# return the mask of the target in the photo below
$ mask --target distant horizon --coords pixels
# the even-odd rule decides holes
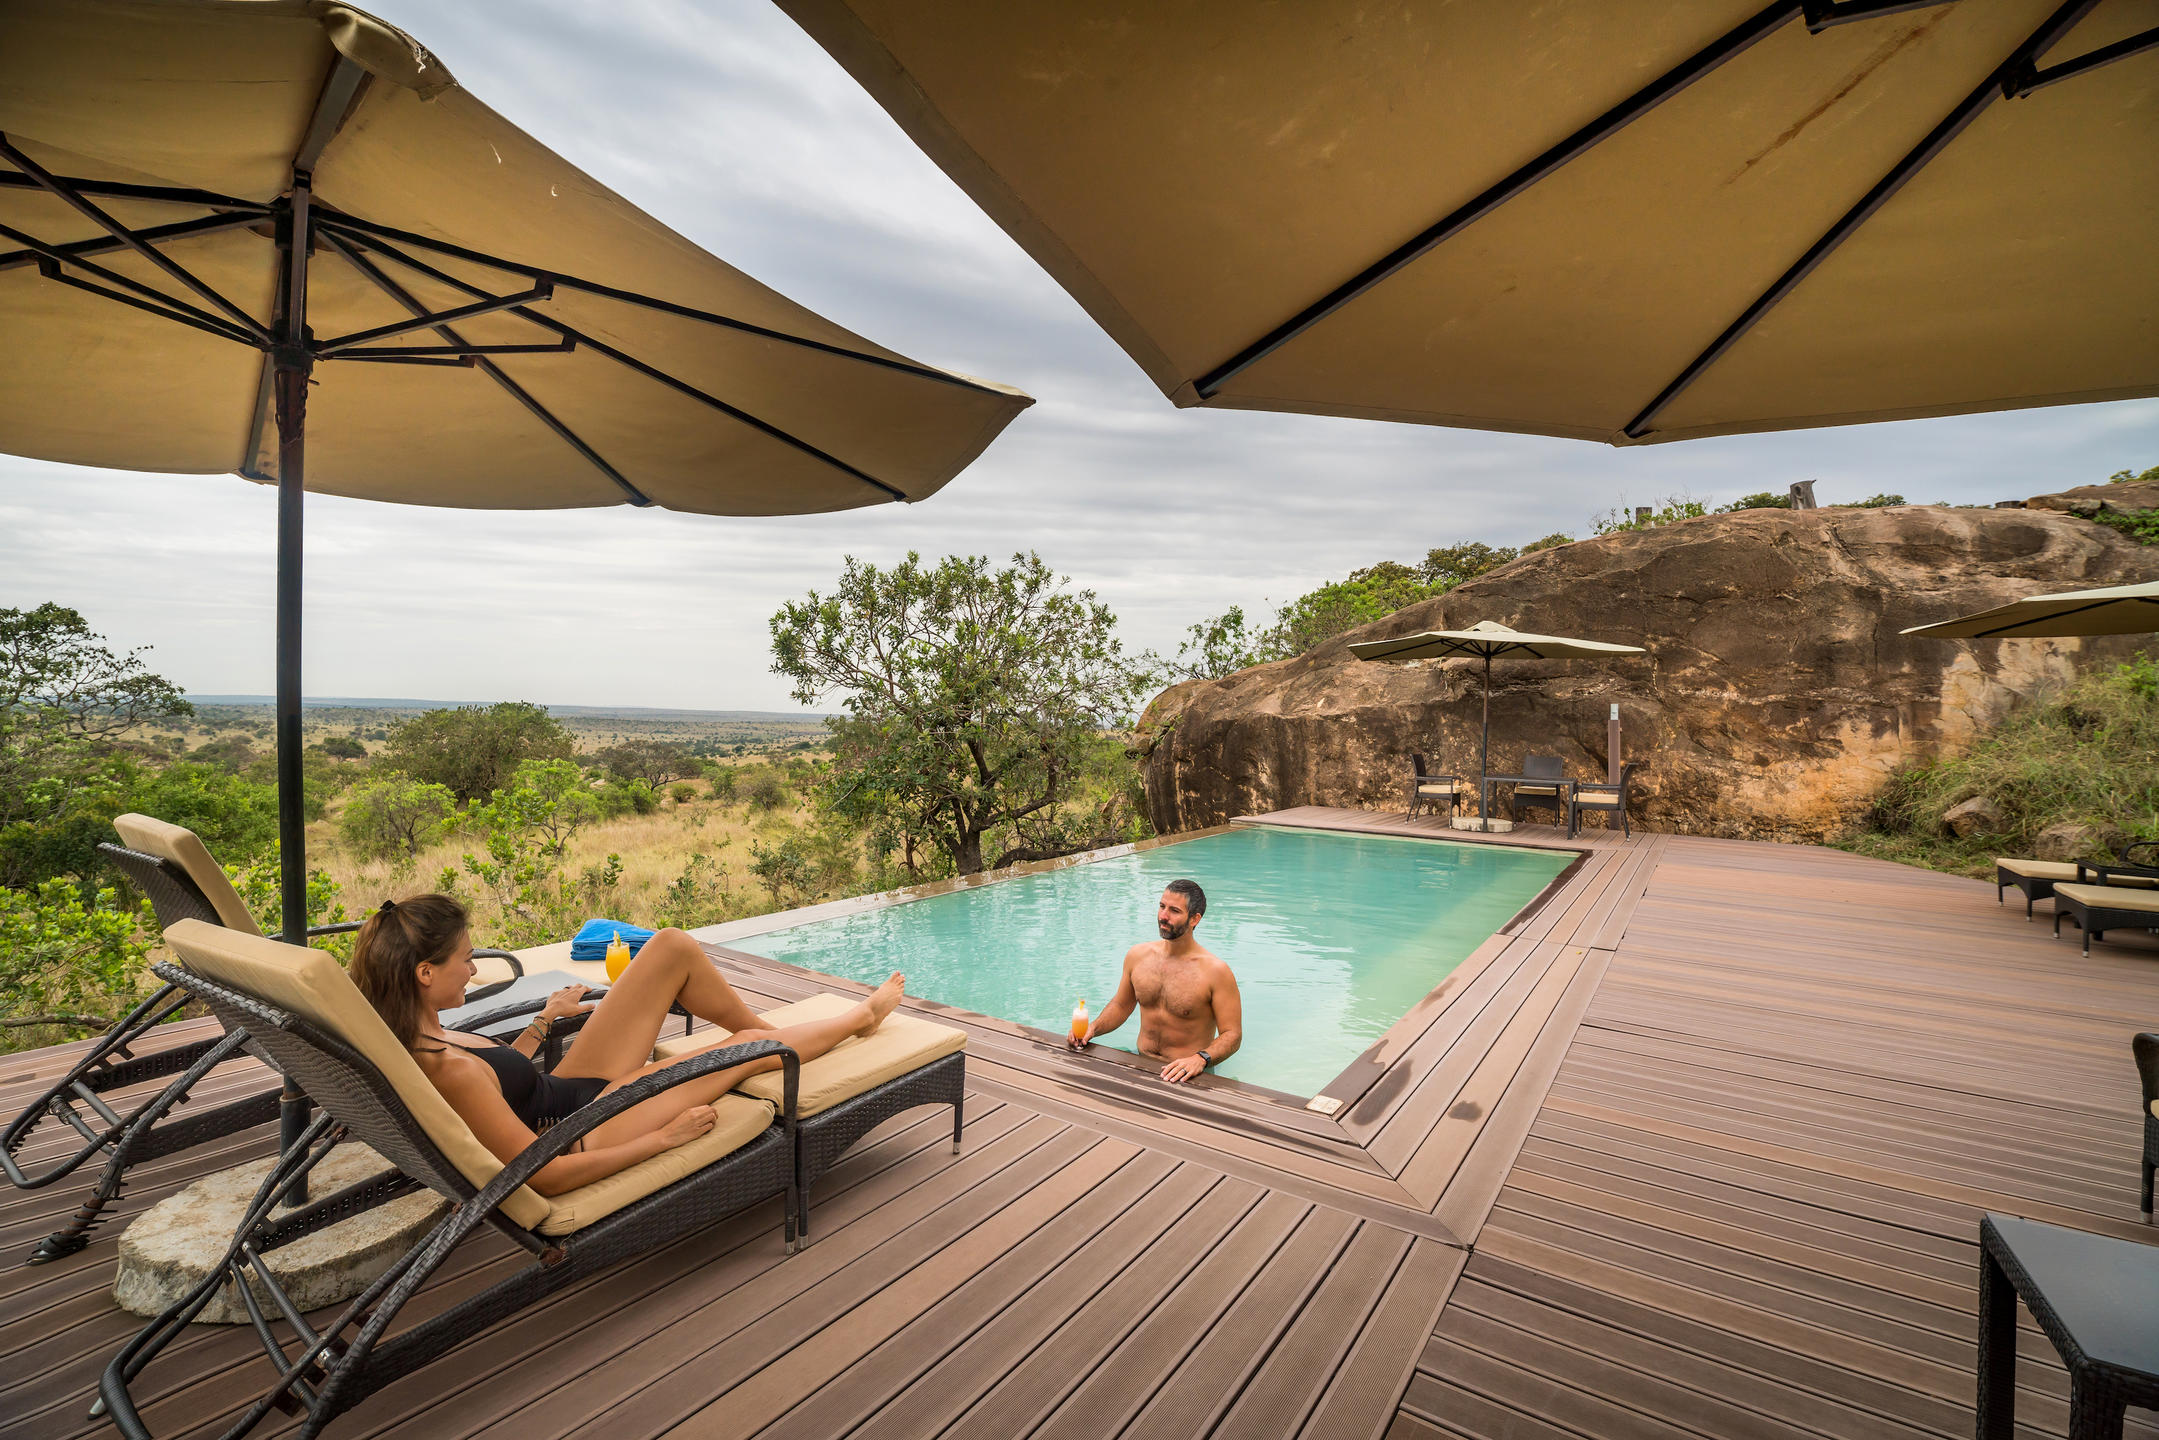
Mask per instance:
[[[694,717],[716,719],[784,721],[816,721],[828,718],[826,712],[754,710],[712,710],[692,707],[531,703],[539,704],[552,715],[635,715],[659,717]],[[326,709],[426,710],[488,705],[504,702],[480,699],[445,700],[386,697],[305,696],[302,700],[302,710]],[[267,694],[186,694],[189,703],[209,705],[275,705],[275,696]]]

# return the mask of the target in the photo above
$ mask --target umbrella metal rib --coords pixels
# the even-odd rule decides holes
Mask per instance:
[[[1912,149],[1893,168],[1623,428],[1621,434],[1634,439],[1645,437],[1654,418],[1723,356],[1855,232],[1885,206],[1914,176],[1964,132],[1992,102],[2006,95],[2015,96],[2017,79],[2094,8],[2101,0],[2067,0]]]
[[[673,390],[721,412],[879,490],[895,501],[910,501],[908,494],[782,429],[695,386],[561,322],[520,305],[509,313],[557,334],[567,345],[582,345]],[[479,297],[488,292],[372,236],[341,233],[333,225],[325,227],[324,234],[344,252],[356,248],[378,254],[439,283]]]

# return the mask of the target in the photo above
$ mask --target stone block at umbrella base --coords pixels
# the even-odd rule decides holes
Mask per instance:
[[[1515,828],[1515,822],[1509,819],[1468,815],[1454,815],[1451,820],[1452,828],[1459,831],[1494,833],[1509,833]]]
[[[122,1309],[151,1318],[184,1296],[220,1261],[273,1160],[266,1159],[205,1177],[152,1207],[130,1225],[121,1237],[114,1295]],[[424,1189],[399,1198],[281,1247],[264,1258],[278,1281],[303,1312],[336,1305],[360,1293],[431,1228],[450,1207],[447,1199]],[[311,1174],[313,1192],[323,1196],[388,1170],[388,1162],[357,1143],[338,1146]],[[249,1319],[242,1299],[229,1283],[201,1312],[197,1323],[244,1324]],[[266,1310],[272,1309],[268,1293],[258,1287],[257,1295]]]

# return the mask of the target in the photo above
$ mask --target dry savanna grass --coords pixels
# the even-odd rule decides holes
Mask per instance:
[[[812,823],[812,812],[799,802],[760,813],[739,801],[715,801],[705,783],[696,781],[697,797],[687,802],[665,801],[651,814],[628,814],[586,825],[571,838],[557,864],[562,875],[572,883],[602,874],[612,857],[619,858],[619,874],[610,886],[587,883],[581,893],[586,914],[566,921],[562,934],[518,935],[521,945],[568,937],[580,919],[595,915],[656,928],[663,923],[701,925],[773,911],[778,904],[749,872],[753,840],[769,844]],[[445,869],[457,872],[453,891],[473,909],[477,944],[495,943],[487,937],[532,925],[532,916],[521,926],[464,867],[465,855],[487,858],[484,838],[473,831],[456,831],[403,864],[361,859],[338,836],[339,803],[333,801],[325,818],[309,826],[309,868],[326,870],[339,887],[348,918],[363,916],[383,901],[436,890]],[[693,871],[693,857],[702,855],[708,864]]]

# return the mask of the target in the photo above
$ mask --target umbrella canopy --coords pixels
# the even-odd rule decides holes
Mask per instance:
[[[720,514],[794,514],[926,498],[964,468],[1030,400],[1018,391],[919,364],[838,327],[704,252],[547,150],[462,90],[424,46],[361,11],[323,0],[8,0],[0,27],[0,448],[36,458],[144,470],[237,473],[279,486],[277,712],[284,937],[302,943],[306,926],[299,727],[303,490],[420,504],[522,509],[632,504]]]
[[[1984,639],[2105,636],[2159,632],[2159,581],[2138,584],[2032,596],[1990,610],[1934,624],[1904,629],[1904,634],[1944,638]]]
[[[1489,773],[1490,667],[1494,658],[1553,659],[1580,658],[1647,653],[1642,647],[1521,632],[1495,622],[1482,621],[1465,630],[1430,631],[1384,640],[1351,643],[1347,648],[1359,659],[1395,663],[1432,659],[1479,657],[1483,663],[1483,718],[1479,776]],[[1480,785],[1479,816],[1483,821],[1484,787]]]
[[[1788,3],[1463,0],[1444,5],[1149,3],[1015,5],[976,0],[779,0],[965,190],[1054,276],[1177,404],[1382,418],[1628,443],[2159,394],[2159,274],[2142,239],[2159,204],[2159,10],[2150,0],[1792,0]]]
[[[459,86],[432,54],[403,34],[345,5],[268,0],[175,4],[124,0],[12,0],[0,13],[0,441],[13,453],[108,468],[279,476],[268,363],[288,257],[276,241],[302,176],[312,247],[303,264],[311,361],[306,488],[358,498],[481,509],[648,504],[718,515],[795,514],[928,497],[959,473],[1030,400],[1018,391],[919,364],[824,319],[692,244],[524,134]]]

